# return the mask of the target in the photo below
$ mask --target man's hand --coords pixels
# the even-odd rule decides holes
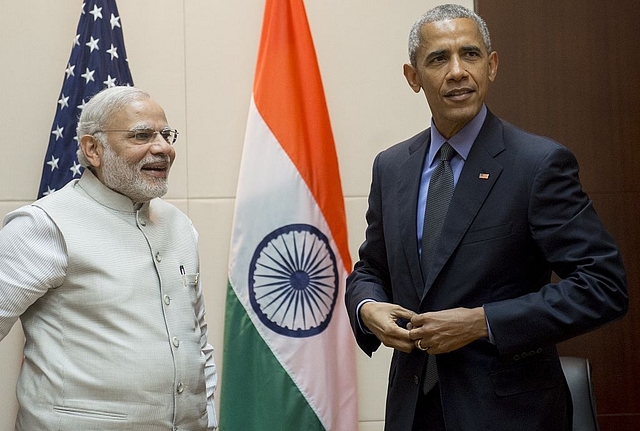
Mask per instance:
[[[488,336],[488,332],[484,310],[481,306],[473,309],[459,308],[413,315],[409,325],[410,331],[410,337],[417,347],[418,340],[420,347],[432,354],[438,354],[450,352],[458,349],[478,339]]]
[[[411,320],[415,313],[398,305],[382,302],[367,302],[360,307],[360,318],[363,324],[386,346],[408,353],[412,351],[415,347],[414,343],[409,335],[409,330],[398,325],[398,320],[402,319]]]

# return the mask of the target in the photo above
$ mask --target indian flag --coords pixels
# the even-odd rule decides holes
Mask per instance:
[[[315,52],[302,0],[266,0],[263,26],[238,184],[230,254],[221,386],[220,427],[221,431],[310,431],[319,430],[354,431],[358,429],[355,348],[343,302],[345,281],[351,264],[348,250],[345,211],[334,141]]]

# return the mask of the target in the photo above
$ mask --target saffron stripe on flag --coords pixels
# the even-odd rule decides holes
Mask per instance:
[[[342,191],[334,140],[315,51],[302,0],[294,1],[275,1],[267,5],[258,58],[254,88],[254,98],[258,110],[284,149],[294,162],[321,208],[337,242],[346,267],[351,269]],[[282,25],[282,17],[286,17],[289,25]]]

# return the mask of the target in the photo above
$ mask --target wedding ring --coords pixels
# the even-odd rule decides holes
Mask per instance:
[[[417,348],[423,351],[428,351],[430,347],[431,346],[424,348],[421,344],[421,340],[423,339],[418,339],[415,344]]]

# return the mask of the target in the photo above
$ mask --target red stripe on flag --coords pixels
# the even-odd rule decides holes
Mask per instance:
[[[319,206],[328,224],[346,269],[351,270],[351,260],[349,256],[345,212],[337,156],[319,69],[304,6],[302,0],[266,0],[265,11],[253,90],[256,107],[267,125],[296,166]]]

